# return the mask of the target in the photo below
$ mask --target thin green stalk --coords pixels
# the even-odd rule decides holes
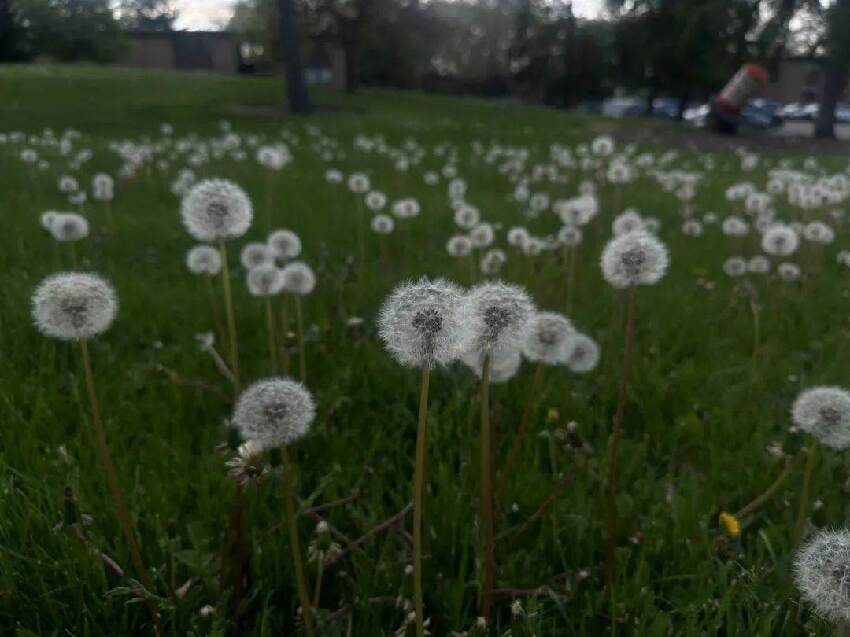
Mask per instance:
[[[764,492],[734,514],[734,517],[740,520],[756,511],[766,504],[776,493],[783,483],[787,480],[796,464],[797,460],[797,456],[792,457],[787,457],[782,471],[773,483]]]
[[[316,581],[315,582],[312,605],[314,609],[318,609],[319,607],[320,596],[323,579],[324,564],[324,560],[322,557],[317,563]]]
[[[422,532],[423,502],[425,494],[425,468],[427,460],[428,401],[430,377],[430,368],[422,368],[419,403],[419,412],[415,458],[414,481],[414,526],[413,530],[414,590],[414,607],[416,615],[417,637],[424,637],[424,609],[422,579]]]
[[[750,305],[753,321],[753,348],[752,352],[753,360],[755,360],[758,355],[760,347],[761,335],[760,310],[754,299],[750,299]]]
[[[808,513],[811,483],[818,447],[817,442],[813,440],[807,451],[807,456],[804,471],[804,478],[799,500],[799,504],[797,518],[794,529],[793,542],[793,546],[798,546],[803,537],[806,520]]]
[[[514,464],[520,452],[532,413],[535,399],[543,379],[544,364],[540,361],[536,367],[532,381],[529,387],[524,406],[521,420],[517,431],[503,471],[498,482],[496,489],[497,497],[501,497],[510,479],[511,472]]]
[[[614,584],[616,572],[617,494],[618,466],[617,462],[619,445],[622,434],[622,424],[624,415],[627,387],[631,365],[634,341],[636,287],[632,286],[629,291],[623,364],[621,374],[616,411],[613,423],[613,429],[609,461],[608,497],[607,508],[607,529],[606,584],[613,599],[614,593]],[[614,620],[612,616],[612,633],[614,629]]]
[[[81,340],[80,345],[86,388],[90,405],[92,420],[95,428],[96,440],[101,462],[114,508],[127,543],[130,556],[140,582],[147,591],[153,592],[152,584],[142,558],[138,543],[133,529],[130,515],[117,476],[108,443],[96,393],[87,341]],[[155,608],[150,600],[145,596],[144,603],[158,634],[162,636],[164,632]]]
[[[315,633],[312,610],[302,560],[295,508],[294,491],[292,483],[291,470],[292,466],[285,445],[281,448],[282,460],[282,477],[284,489],[284,496],[292,557],[295,570],[296,582],[306,632],[309,637],[314,637]]]
[[[290,360],[288,344],[289,321],[288,310],[287,295],[282,295],[280,310],[282,336],[281,359],[282,370],[284,375],[288,377],[290,369]]]
[[[222,274],[226,316],[229,340],[229,357],[230,369],[234,378],[234,388],[237,395],[240,390],[240,386],[238,356],[238,340],[232,298],[231,286],[225,241],[219,240],[219,248],[222,264]]]
[[[494,555],[495,537],[492,454],[492,430],[490,416],[489,393],[491,358],[489,352],[485,354],[482,366],[481,387],[481,438],[480,442],[481,462],[481,515],[484,532],[483,555],[483,585],[480,603],[480,615],[490,624],[495,573]]]
[[[226,332],[222,322],[221,315],[215,295],[212,282],[212,276],[208,275],[202,275],[205,283],[211,315],[216,336],[218,342],[224,342]]]
[[[272,371],[273,374],[277,374],[278,368],[278,360],[277,349],[275,341],[275,332],[274,319],[271,298],[267,296],[265,299],[266,321],[269,353]]]
[[[306,383],[307,372],[306,365],[305,337],[303,323],[303,316],[301,300],[301,296],[296,294],[295,296],[297,331],[299,354],[299,365],[300,379],[302,383]]]

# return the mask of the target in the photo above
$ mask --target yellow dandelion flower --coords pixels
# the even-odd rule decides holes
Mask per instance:
[[[560,415],[558,409],[554,408],[555,407],[550,407],[547,414],[547,421],[556,421],[560,419]]]
[[[719,514],[719,522],[725,529],[730,536],[737,537],[740,533],[740,521],[732,514],[724,511]]]

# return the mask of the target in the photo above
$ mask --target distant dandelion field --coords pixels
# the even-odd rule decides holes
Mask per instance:
[[[356,95],[317,91],[317,113],[305,119],[273,114],[284,93],[276,80],[47,66],[0,68],[0,208],[6,227],[0,238],[0,436],[0,633],[12,635],[282,635],[373,636],[822,635],[850,625],[849,505],[850,385],[850,233],[850,163],[847,158],[705,151],[625,141],[644,121],[611,122],[564,112],[476,100],[368,90]]]

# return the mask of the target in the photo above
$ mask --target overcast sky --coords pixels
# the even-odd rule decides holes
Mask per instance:
[[[180,16],[176,26],[181,29],[220,29],[225,25],[231,14],[234,0],[174,0],[174,5]],[[598,13],[603,0],[572,0],[575,14],[582,17],[594,17]]]

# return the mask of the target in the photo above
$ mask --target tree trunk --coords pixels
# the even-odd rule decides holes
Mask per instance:
[[[307,90],[304,77],[300,51],[300,43],[294,9],[292,0],[279,0],[279,25],[281,49],[285,69],[286,87],[290,112],[297,114],[309,114],[313,109]]]
[[[347,91],[352,92],[356,91],[359,85],[359,80],[358,39],[354,37],[346,39],[343,45],[345,56],[345,86]]]
[[[847,83],[848,74],[846,69],[842,69],[840,65],[830,62],[826,72],[825,81],[819,107],[819,112],[815,124],[815,138],[835,138],[834,126],[835,122],[835,109]]]

